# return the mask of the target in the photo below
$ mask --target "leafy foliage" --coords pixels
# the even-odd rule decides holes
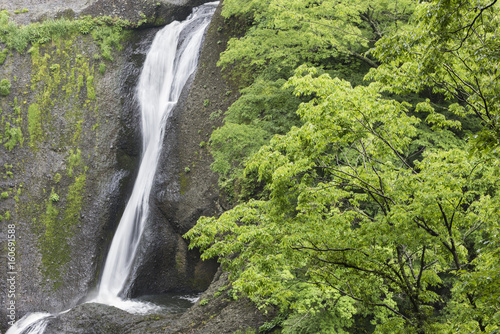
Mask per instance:
[[[216,149],[213,154],[215,160],[211,168],[223,176],[227,176],[232,168],[231,162],[242,164],[248,156],[250,156],[260,148],[269,138],[269,134],[263,130],[251,125],[243,125],[227,122],[224,127],[214,131],[211,137],[212,147]]]
[[[292,126],[300,123],[298,118],[294,111],[300,103],[300,99],[294,97],[290,89],[281,89],[285,80],[270,81],[259,78],[254,84],[242,90],[242,97],[235,102],[228,110],[224,126],[214,131],[210,140],[214,162],[210,168],[220,174],[220,185],[226,188],[242,177],[242,167],[246,160],[251,156],[275,134],[285,134]]]
[[[49,198],[51,202],[55,202],[54,203],[59,201],[59,196],[56,194],[58,193],[56,193],[52,191],[52,192]]]
[[[498,23],[496,1],[432,1],[418,4],[409,25],[385,30],[372,53],[381,65],[369,71],[369,86],[354,85],[328,74],[336,72],[307,66],[315,61],[306,55],[282,62],[285,53],[297,54],[294,46],[279,44],[278,51],[268,50],[257,30],[263,27],[285,31],[287,19],[299,8],[293,28],[298,30],[304,28],[303,16],[311,19],[311,8],[322,8],[315,19],[332,27],[336,17],[321,6],[329,1],[249,1],[244,4],[228,1],[226,5],[227,14],[250,13],[256,25],[244,38],[232,43],[220,63],[237,61],[247,68],[265,68],[270,63],[277,67],[294,67],[302,63],[284,85],[283,89],[291,89],[304,102],[296,109],[300,120],[285,133],[275,132],[269,143],[247,158],[238,158],[244,168],[243,181],[264,184],[264,191],[254,198],[245,200],[219,217],[203,217],[185,236],[191,240],[190,247],[201,248],[203,258],[217,258],[231,274],[233,290],[248,296],[260,306],[277,305],[286,316],[280,322],[285,333],[355,332],[396,333],[404,332],[435,333],[495,332],[499,330],[498,292],[500,275],[498,241],[500,160],[497,151],[499,137],[497,123],[499,87],[497,83]],[[225,120],[265,129],[267,125],[258,110],[240,98]],[[266,53],[254,50],[246,38],[259,38]],[[353,3],[352,20],[366,14]],[[230,140],[218,150],[224,154],[231,152]],[[324,50],[350,50],[342,44]],[[414,102],[414,92],[429,98]],[[264,113],[274,109],[264,102]],[[337,1],[338,11],[345,5]],[[224,159],[234,161],[229,154]],[[234,53],[237,48],[246,52]],[[358,47],[371,47],[370,43]]]
[[[248,1],[244,4],[235,0],[225,1],[222,14],[227,17],[247,15],[252,17],[253,25],[244,37],[230,40],[226,51],[221,54],[220,64],[224,68],[236,61],[242,70],[250,71],[262,69],[270,64],[276,64],[280,67],[291,69],[304,62],[317,63],[344,55],[353,56],[374,65],[372,60],[363,55],[370,45],[388,32],[398,27],[398,22],[405,19],[413,7],[413,1],[399,1],[395,6],[389,2],[372,0],[368,1],[335,1],[331,0],[315,1],[275,0],[268,1],[256,0]]]
[[[9,95],[10,93],[11,84],[9,80],[7,79],[2,79],[0,82],[0,95],[5,96]]]
[[[242,124],[253,125],[265,131],[270,135],[286,133],[292,127],[300,124],[299,119],[295,112],[290,112],[291,110],[295,111],[302,100],[292,95],[292,89],[281,89],[286,80],[280,79],[274,81],[263,78],[258,78],[252,85],[242,90],[242,97],[235,102],[228,110],[225,120],[227,122]]]
[[[395,5],[382,1],[311,1],[279,0],[266,1],[254,0],[243,3],[237,1],[229,0],[224,2],[223,15],[227,18],[238,18],[248,24],[248,29],[244,36],[231,39],[226,50],[221,55],[219,64],[224,69],[231,69],[230,75],[237,78],[246,88],[242,89],[240,99],[230,107],[226,114],[225,124],[215,135],[214,142],[226,134],[232,134],[231,141],[235,143],[245,142],[245,137],[235,138],[234,127],[228,123],[250,126],[263,130],[256,143],[252,143],[253,149],[244,151],[239,158],[226,154],[226,149],[232,144],[211,146],[215,161],[213,169],[221,174],[220,183],[227,191],[230,197],[237,195],[245,197],[238,185],[247,182],[241,179],[241,164],[253,154],[257,148],[268,141],[272,135],[285,133],[293,126],[300,125],[300,121],[295,112],[301,100],[293,96],[290,89],[281,89],[284,82],[292,75],[295,68],[303,62],[319,67],[332,74],[359,84],[369,67],[377,65],[372,58],[367,57],[365,53],[373,43],[386,33],[396,30],[406,21],[414,6],[411,0],[400,1]],[[236,189],[228,189],[237,184]]]
[[[402,94],[421,91],[430,87],[434,91],[455,102],[448,107],[450,112],[458,116],[473,115],[482,121],[483,131],[475,135],[476,150],[482,151],[495,149],[499,144],[500,132],[497,118],[500,105],[498,94],[500,88],[497,72],[500,56],[498,27],[500,20],[496,0],[486,1],[453,0],[443,2],[433,1],[420,4],[411,25],[407,27],[399,34],[386,36],[380,40],[373,52],[383,64],[369,75],[370,78],[386,84],[385,90],[393,93]]]
[[[29,44],[34,45],[39,45],[76,34],[92,34],[95,41],[99,44],[103,58],[108,60],[112,60],[111,51],[113,47],[120,49],[121,47],[120,43],[124,36],[123,29],[137,28],[139,24],[135,24],[125,20],[106,16],[93,18],[89,16],[84,16],[76,20],[71,20],[63,18],[55,20],[49,20],[24,26],[19,26],[14,22],[9,20],[9,14],[6,10],[0,11],[0,40],[10,49],[22,53],[26,50]]]
[[[446,284],[443,279],[449,272],[458,277],[460,272],[471,265],[471,255],[467,246],[473,245],[481,235],[478,231],[483,224],[488,226],[497,219],[497,215],[489,215],[481,208],[498,189],[498,159],[470,159],[467,151],[457,148],[428,153],[412,166],[408,161],[410,143],[417,133],[418,118],[408,115],[407,104],[380,98],[378,84],[353,88],[342,80],[323,75],[316,78],[314,69],[301,68],[288,84],[295,86],[297,94],[314,94],[317,98],[301,106],[298,111],[305,123],[301,128],[294,128],[286,135],[273,137],[270,145],[262,148],[247,165],[247,172],[257,172],[269,192],[268,199],[244,203],[225,213],[218,219],[205,217],[186,235],[192,239],[191,246],[204,248],[203,258],[223,256],[220,260],[234,275],[234,285],[257,301],[292,307],[295,298],[286,286],[300,280],[321,284],[328,291],[338,293],[369,308],[384,308],[404,319],[404,323],[421,331],[431,325],[430,315],[440,298],[435,289]]]
[[[0,65],[2,65],[5,61],[6,58],[9,51],[7,48],[5,49],[3,49],[0,53]]]
[[[5,130],[5,137],[6,141],[4,145],[10,152],[19,142],[22,147],[24,140],[23,133],[19,127],[12,127],[10,123],[6,123]]]

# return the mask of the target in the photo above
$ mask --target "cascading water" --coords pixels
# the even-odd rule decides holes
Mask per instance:
[[[211,2],[194,9],[192,14],[183,22],[173,22],[158,32],[147,55],[137,89],[137,96],[141,107],[142,121],[143,150],[141,163],[132,193],[114,236],[105,264],[98,288],[97,296],[90,301],[114,306],[133,313],[145,313],[153,310],[157,307],[148,303],[123,299],[123,293],[130,278],[130,272],[134,262],[137,249],[148,218],[149,208],[149,199],[160,154],[167,119],[177,103],[184,85],[196,69],[204,34],[218,3]],[[7,331],[7,334],[24,333],[43,333],[51,314],[43,313],[32,313],[25,316]]]
[[[205,30],[209,23],[217,3],[212,3],[197,8],[186,21],[172,23],[157,34],[148,53],[141,75],[137,89],[137,95],[141,106],[142,116],[143,156],[133,191],[120,222],[114,237],[108,254],[95,301],[127,309],[131,305],[123,305],[120,296],[124,289],[129,277],[130,271],[149,212],[149,198],[161,150],[166,121],[177,101],[186,82],[196,68],[200,49]]]
[[[49,314],[50,313],[36,312],[34,313],[30,313],[26,315],[15,323],[12,327],[7,330],[6,334],[14,334],[18,333],[29,334],[36,334],[43,333],[47,325],[47,319],[53,315]]]

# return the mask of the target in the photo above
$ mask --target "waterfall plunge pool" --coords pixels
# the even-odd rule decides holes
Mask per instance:
[[[150,303],[157,305],[160,309],[160,313],[166,313],[171,314],[184,312],[196,303],[201,295],[201,293],[193,294],[180,293],[176,293],[172,292],[158,295],[148,295],[137,298],[138,301]]]

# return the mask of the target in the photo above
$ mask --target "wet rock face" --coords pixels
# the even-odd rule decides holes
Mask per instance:
[[[191,9],[208,1],[204,0],[138,0],[96,0],[93,4],[83,10],[81,14],[86,15],[97,16],[108,15],[113,17],[117,16],[135,22],[146,18],[147,22],[143,26],[155,26],[164,25],[176,20],[182,21],[191,13]]]
[[[143,236],[144,240],[139,251],[141,261],[135,269],[135,279],[129,294],[136,296],[173,290],[190,291],[203,291],[208,287],[217,268],[215,261],[201,261],[198,252],[188,250],[188,242],[180,237],[194,226],[200,216],[214,216],[221,212],[216,174],[209,169],[212,159],[207,145],[212,131],[223,122],[221,118],[214,118],[212,114],[220,114],[219,110],[225,111],[238,96],[236,87],[223,78],[221,71],[216,64],[230,34],[224,30],[224,18],[220,16],[221,6],[219,6],[208,29],[200,57],[197,71],[180,98],[180,102],[168,121],[160,160],[150,201],[152,208],[150,226]]]
[[[148,23],[144,26],[163,25],[169,23],[174,20],[183,20],[190,12],[191,8],[198,6],[208,1],[202,0],[15,0],[0,0],[0,8],[5,9],[12,13],[19,12],[13,18],[18,24],[27,24],[42,20],[64,17],[69,19],[85,15],[118,17],[135,23],[147,17]],[[22,10],[27,8],[27,12]]]
[[[0,190],[9,192],[9,198],[0,201],[1,245],[5,243],[4,225],[16,224],[16,280],[15,284],[16,320],[29,312],[40,311],[57,312],[77,305],[96,284],[104,256],[122,212],[132,185],[141,147],[138,111],[134,97],[135,85],[147,51],[157,29],[142,29],[124,43],[124,50],[115,54],[115,61],[106,63],[106,72],[97,72],[98,64],[90,55],[98,51],[89,35],[66,43],[40,46],[40,58],[25,54],[12,53],[0,68],[0,77],[10,79],[13,83],[10,94],[0,98],[3,119],[2,132],[6,121],[22,130],[24,143],[17,143],[10,151],[2,144],[0,150],[1,174],[11,173],[0,179]],[[34,131],[30,124],[32,117],[31,112],[36,104],[39,108],[39,113],[43,120],[38,140],[33,137]],[[5,307],[0,312],[0,331],[7,329]],[[11,300],[4,292],[0,296],[0,304],[4,305]],[[2,261],[0,277],[6,277],[7,266]],[[5,292],[5,280],[0,280],[0,290]],[[40,91],[48,92],[49,98],[41,98]],[[81,74],[83,85],[78,85],[77,74]],[[90,98],[88,92],[95,89],[95,99]],[[60,84],[51,86],[54,78],[58,78]],[[47,65],[41,61],[45,58],[51,60]],[[72,68],[77,75],[71,77]],[[43,68],[53,68],[49,73]]]
[[[123,333],[126,326],[132,323],[141,321],[141,317],[132,315],[117,308],[100,304],[89,303],[91,304],[83,304],[76,307],[69,312],[49,319],[45,332],[56,334],[70,333],[74,334],[97,333],[106,333],[115,334]]]
[[[10,114],[14,123],[17,112],[23,120],[18,123],[25,137],[24,145],[18,144],[10,151],[0,146],[0,189],[9,193],[8,199],[0,199],[0,222],[10,210],[10,222],[17,224],[17,243],[16,320],[28,312],[40,311],[57,312],[77,305],[96,286],[110,242],[132,188],[141,148],[139,105],[134,98],[136,84],[145,57],[157,28],[135,30],[123,44],[124,50],[113,53],[114,61],[107,62],[103,74],[98,70],[100,61],[94,57],[99,48],[88,35],[58,46],[58,40],[40,47],[40,57],[50,55],[50,62],[42,66],[33,62],[32,54],[11,54],[0,68],[0,79],[9,78],[13,83],[10,96],[0,98],[0,105],[7,120]],[[172,291],[202,291],[208,287],[217,268],[217,263],[200,261],[198,252],[188,250],[188,244],[181,236],[195,224],[200,215],[219,214],[217,177],[210,169],[211,157],[206,144],[213,129],[221,124],[221,119],[212,119],[211,115],[227,108],[237,97],[237,90],[224,80],[216,63],[227,39],[220,28],[224,23],[219,8],[209,29],[196,74],[191,80],[191,90],[183,93],[185,100],[174,112],[167,128],[161,161],[151,199],[153,205],[150,226],[144,235],[129,294],[135,296]],[[0,8],[27,12],[10,15],[16,22],[26,24],[42,18],[82,15],[112,15],[114,10],[125,18],[134,19],[140,10],[152,19],[150,25],[187,15],[191,12],[190,7],[206,1],[64,0],[0,0]],[[39,81],[46,86],[61,70],[75,86],[72,93],[61,90],[65,80],[44,103],[48,106],[39,140],[32,146],[29,107],[37,103],[45,86],[32,90],[31,85],[41,67],[49,77]],[[4,293],[0,295],[0,305],[5,305],[8,299]],[[6,235],[3,230],[0,234],[0,245],[6,243]],[[6,265],[0,266],[0,277],[6,277]],[[89,311],[95,313],[112,311],[95,308]],[[6,330],[7,324],[0,320],[0,331]],[[1,308],[0,319],[6,319],[5,309]],[[0,290],[5,292],[6,282],[1,280]],[[78,68],[75,77],[70,77],[72,68]],[[93,87],[95,91],[95,100],[89,96]],[[82,74],[82,84],[78,83],[78,73]],[[78,306],[83,312],[87,306]]]
[[[83,334],[100,333],[113,334],[154,332],[159,333],[164,332],[160,327],[154,326],[143,327],[143,331],[134,329],[144,322],[148,323],[152,319],[159,321],[164,328],[176,317],[171,315],[134,315],[114,307],[100,304],[89,303],[80,305],[76,307],[69,312],[50,319],[46,328],[45,333],[58,334]]]
[[[49,320],[45,333],[58,334],[89,334],[93,333],[120,334],[124,333],[133,334],[153,333],[182,334],[230,334],[238,331],[245,332],[258,332],[259,328],[264,322],[272,320],[277,314],[270,308],[265,315],[257,310],[249,300],[241,298],[236,301],[230,297],[230,285],[227,274],[223,274],[219,269],[210,287],[188,311],[182,314],[161,314],[133,315],[111,306],[96,304],[82,304],[68,312],[54,317]]]

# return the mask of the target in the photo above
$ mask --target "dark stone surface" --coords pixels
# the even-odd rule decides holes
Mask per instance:
[[[68,242],[71,248],[71,261],[66,265],[61,286],[56,287],[41,274],[41,252],[37,233],[31,225],[31,216],[16,215],[19,237],[17,319],[28,312],[46,311],[58,312],[79,304],[96,285],[110,242],[131,190],[140,153],[139,114],[134,95],[136,82],[153,36],[158,29],[138,29],[112,63],[106,65],[106,73],[96,81],[96,93],[99,102],[97,115],[85,115],[82,154],[88,167],[87,180],[81,214],[75,233]],[[220,109],[223,113],[238,96],[237,87],[224,79],[216,63],[230,35],[219,8],[209,28],[200,59],[198,71],[192,79],[191,89],[183,92],[186,101],[176,109],[169,121],[160,164],[151,196],[152,210],[150,224],[145,232],[128,295],[135,296],[173,291],[201,291],[209,287],[218,265],[213,261],[201,262],[198,251],[188,251],[188,244],[182,237],[196,222],[201,215],[219,215],[222,211],[216,176],[210,169],[212,159],[206,144],[213,129],[222,124],[222,118],[209,117]],[[166,316],[155,318],[130,315],[114,308],[100,305],[83,304],[51,320],[47,333],[129,333],[162,332],[166,329],[173,333],[228,333],[246,326],[256,328],[264,319],[248,301],[230,302],[227,296],[207,306],[197,305],[179,320]],[[88,14],[97,15],[113,15],[113,8],[126,19],[152,4],[160,17],[166,22],[174,17],[187,15],[189,5],[205,1],[173,1],[156,6],[156,1],[142,1],[24,0],[16,1],[0,0],[0,7],[12,10],[29,9],[29,13],[13,15],[16,21],[25,23],[42,18]],[[43,208],[47,199],[44,189],[49,191],[53,185],[52,174],[64,172],[69,146],[63,146],[62,151],[52,149],[58,136],[56,132],[36,153],[25,147],[13,153],[0,149],[0,163],[15,161],[27,161],[24,167],[16,171],[14,180],[8,180],[1,184],[21,182],[29,185],[28,194],[21,197],[20,204],[37,203]],[[29,56],[15,54],[0,69],[0,75],[17,76],[19,89],[13,92],[21,97],[22,87],[30,84],[31,60]],[[228,283],[226,279],[220,280],[219,275],[203,298],[211,298],[217,289]],[[86,53],[93,54],[97,47],[88,37],[76,42],[88,47]],[[64,108],[54,107],[53,117],[63,122]],[[0,312],[0,330],[6,330],[5,315],[3,308]],[[99,124],[95,137],[86,137],[95,122]],[[162,10],[174,5],[179,7],[170,14],[162,14]],[[2,264],[0,276],[4,277],[6,267]],[[6,294],[1,294],[0,304],[4,305]],[[1,281],[0,288],[5,292],[5,282]],[[7,204],[0,202],[0,211]],[[0,242],[6,241],[2,234]]]
[[[169,323],[176,317],[172,315],[163,315],[159,314],[151,315],[134,315],[114,307],[100,304],[90,303],[79,305],[68,312],[49,319],[47,326],[44,333],[49,334],[114,334],[139,333],[132,328],[144,322],[148,323],[150,320],[161,321],[163,325]]]
[[[188,311],[182,314],[160,314],[134,315],[113,307],[99,304],[82,304],[67,312],[50,319],[44,334],[133,334],[156,333],[179,334],[230,334],[240,330],[244,332],[251,329],[256,332],[263,323],[270,320],[277,314],[270,308],[266,314],[257,310],[249,300],[242,298],[235,300],[230,296],[231,287],[227,275],[219,270],[216,275],[210,287]],[[202,306],[201,301],[205,301]]]
[[[16,224],[17,249],[16,266],[16,319],[28,312],[44,311],[57,312],[77,305],[96,284],[104,256],[122,212],[132,185],[141,147],[140,134],[138,128],[137,106],[133,98],[135,83],[148,47],[147,43],[154,35],[155,29],[145,29],[136,32],[135,37],[126,44],[124,50],[116,55],[114,62],[107,64],[105,74],[96,78],[97,113],[84,109],[82,116],[82,139],[78,146],[81,151],[82,165],[87,166],[86,181],[79,215],[70,237],[66,238],[71,253],[69,262],[59,267],[61,278],[57,283],[42,273],[43,269],[41,244],[44,228],[42,221],[48,196],[52,187],[56,188],[62,199],[57,205],[58,210],[64,210],[64,198],[73,179],[67,176],[67,160],[73,145],[63,138],[74,135],[70,132],[65,134],[72,126],[66,117],[69,107],[64,102],[55,104],[50,111],[53,124],[60,129],[47,133],[47,139],[35,150],[30,148],[26,141],[23,147],[18,146],[11,152],[0,147],[0,161],[2,166],[6,163],[13,165],[13,182],[24,187],[17,203],[12,199],[0,202],[0,215],[10,209],[12,215],[11,222]],[[31,78],[32,68],[30,56],[14,53],[0,69],[1,77],[18,77],[17,83],[10,96],[0,100],[5,111],[15,97],[27,103],[20,109],[27,124],[27,106],[36,100],[34,96],[22,93]],[[75,42],[89,54],[96,52],[96,45],[87,37]],[[0,311],[0,330],[6,330],[5,311],[4,307]],[[7,265],[2,261],[0,268],[0,277],[5,277]],[[56,172],[64,176],[57,185],[53,179]],[[4,292],[0,296],[0,304],[5,305],[7,296]],[[3,221],[0,242],[5,243],[4,223]],[[5,292],[5,281],[0,280],[0,289]],[[29,140],[29,132],[23,127],[24,136]],[[97,128],[93,130],[93,124],[98,124]],[[4,188],[2,179],[0,188]]]

